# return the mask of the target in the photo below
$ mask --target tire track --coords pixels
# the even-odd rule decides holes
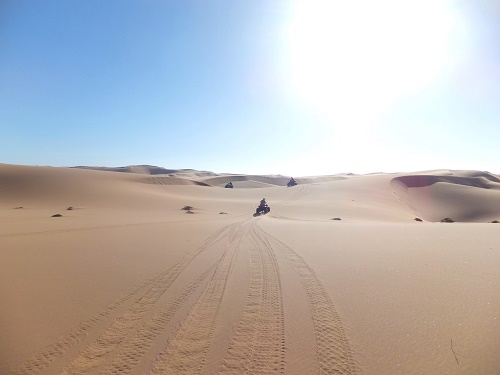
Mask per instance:
[[[289,197],[281,201],[280,201],[273,205],[274,207],[278,207],[278,208],[298,199],[308,194],[309,187],[304,185],[298,187],[293,187],[295,190],[293,194]]]
[[[292,265],[300,277],[309,301],[316,339],[316,349],[319,372],[319,374],[355,374],[357,371],[352,356],[352,352],[343,328],[342,322],[328,294],[314,272],[300,256],[292,249],[276,238],[266,232],[256,225],[255,228],[259,236],[273,244],[283,252],[285,256]]]
[[[310,222],[325,222],[325,220],[315,220],[311,219],[295,218],[287,217],[279,214],[273,213],[271,212],[269,215],[270,217],[281,220],[287,221],[291,221]]]
[[[237,227],[233,227],[230,240],[225,252],[219,262],[214,274],[207,287],[184,322],[169,343],[165,352],[159,355],[150,374],[197,374],[201,372],[206,359],[206,353],[212,341],[216,319],[231,270],[233,266],[234,258],[245,230],[241,224]]]
[[[55,359],[62,356],[72,347],[86,338],[95,325],[104,320],[114,312],[128,302],[138,296],[140,292],[163,277],[168,272],[166,271],[149,280],[141,285],[137,286],[115,301],[104,310],[96,316],[90,319],[85,321],[54,343],[42,349],[39,353],[28,359],[11,372],[16,375],[27,375],[39,373],[49,367]]]
[[[283,374],[285,359],[285,341],[284,320],[283,297],[279,277],[278,266],[272,249],[268,242],[257,234],[253,226],[249,231],[249,236],[255,246],[250,248],[251,266],[251,276],[249,290],[242,316],[221,368],[218,374]]]
[[[391,179],[390,184],[392,190],[394,195],[396,196],[399,201],[411,210],[413,214],[419,217],[421,216],[418,210],[417,206],[410,196],[409,190],[409,186],[403,182],[402,178],[395,178]]]
[[[61,375],[68,375],[87,374],[106,361],[113,355],[113,351],[123,342],[134,328],[140,324],[147,313],[151,310],[158,300],[193,260],[197,256],[210,245],[215,243],[225,231],[231,232],[234,225],[230,225],[209,238],[207,242],[193,254],[191,254],[180,261],[162,278],[149,289],[145,295],[133,304],[131,308],[126,311],[116,319],[108,329],[73,360],[71,364],[62,371]]]
[[[130,373],[151,348],[155,339],[160,335],[170,322],[177,312],[186,302],[195,291],[199,288],[201,284],[215,268],[215,264],[187,286],[178,296],[168,303],[168,305],[157,313],[148,321],[139,330],[129,341],[125,343],[111,364],[106,367],[102,373],[103,375],[126,374]]]
[[[53,343],[43,348],[40,352],[29,358],[10,372],[15,375],[28,375],[40,373],[50,367],[55,360],[63,356],[74,346],[86,339],[95,328],[96,325],[107,320],[116,312],[132,301],[133,306],[147,308],[148,303],[159,288],[167,282],[172,279],[172,275],[178,274],[190,264],[197,256],[208,248],[222,239],[228,233],[235,224],[231,224],[217,231],[211,236],[196,250],[185,256],[179,263],[172,267],[159,273],[154,277],[147,280],[143,283],[131,289],[94,317],[83,322]],[[138,313],[140,309],[133,310]],[[96,353],[96,355],[102,355],[102,353]]]
[[[284,220],[299,220],[297,219],[290,218],[279,214],[274,213],[270,213],[269,216],[270,216],[277,219]]]

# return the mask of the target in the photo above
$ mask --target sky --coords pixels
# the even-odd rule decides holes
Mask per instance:
[[[415,1],[393,0],[272,0],[0,0],[0,163],[61,166],[91,165],[96,166],[155,165],[174,169],[189,168],[223,173],[274,174],[302,176],[343,173],[406,172],[436,169],[474,169],[500,173],[500,3],[494,0],[423,0]]]

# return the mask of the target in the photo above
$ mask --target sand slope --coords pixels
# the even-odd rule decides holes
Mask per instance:
[[[500,219],[499,176],[487,172],[441,170],[412,173],[297,177],[298,186],[286,188],[286,176],[217,175],[213,172],[186,170],[155,174],[156,167],[118,168],[114,171],[85,168],[30,167],[0,164],[0,330],[0,374],[424,374],[500,374],[498,355],[500,348],[500,226],[487,222]],[[252,215],[262,196],[270,203],[272,213],[258,218]],[[234,189],[221,188],[229,178],[235,185]],[[451,217],[456,223],[439,223],[443,217]]]
[[[445,217],[449,217],[456,221],[465,222],[485,222],[497,219],[500,211],[500,178],[487,172],[465,171],[449,171],[448,173],[438,172],[431,174],[420,174],[395,177],[391,182],[396,195],[414,211],[417,216],[429,221],[439,221]]]

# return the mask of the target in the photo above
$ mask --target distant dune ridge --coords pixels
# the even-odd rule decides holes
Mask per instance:
[[[200,176],[216,176],[216,174],[212,172],[204,171],[198,171],[190,169],[167,169],[162,167],[147,165],[132,165],[134,166],[116,167],[107,167],[85,166],[77,166],[72,168],[95,170],[118,172],[129,173],[134,173],[156,175],[163,175],[165,174],[173,176],[178,175],[190,174]]]
[[[500,331],[500,227],[493,223],[500,220],[500,175],[482,171],[444,170],[358,175],[346,173],[323,176],[293,176],[299,185],[287,188],[290,176],[234,174],[150,166],[104,167],[41,167],[0,164],[0,331],[0,374],[295,374],[346,374],[499,373]],[[255,209],[264,196],[272,212],[254,218]],[[223,188],[231,180],[234,189]]]
[[[379,194],[392,193],[407,209],[408,216],[415,215],[426,221],[437,222],[446,217],[452,217],[455,222],[487,222],[500,218],[500,177],[489,172],[436,170],[426,172],[387,174],[380,173],[364,175],[342,174],[326,176],[295,177],[299,185],[312,185],[325,184],[324,187],[331,186],[333,195],[338,187],[343,194],[352,187],[352,191],[363,192],[363,185],[372,197],[377,198],[372,190],[375,186]],[[105,189],[112,194],[101,181],[108,181],[110,186],[122,182],[138,182],[155,185],[195,185],[207,187],[224,187],[227,182],[232,181],[235,189],[283,187],[289,180],[288,176],[273,175],[217,174],[213,172],[188,169],[178,170],[146,165],[119,167],[95,167],[85,166],[73,167],[74,172],[64,168],[11,166],[3,165],[0,183],[4,199],[9,196],[9,192],[15,193],[24,192],[23,199],[28,200],[34,197],[40,200],[45,193],[45,199],[49,200],[56,196],[69,195],[73,189],[82,196],[101,191]],[[129,178],[112,174],[101,174],[78,172],[78,170],[109,172],[124,172],[130,174]],[[351,200],[343,200],[342,207],[353,205],[355,209],[359,207],[359,201],[355,203]],[[372,202],[364,200],[364,204],[376,207],[380,204],[375,198]],[[369,220],[378,219],[370,215]],[[397,203],[390,201],[390,206]],[[380,184],[379,180],[388,182]],[[122,183],[121,188],[128,185]],[[8,171],[14,172],[9,175]]]

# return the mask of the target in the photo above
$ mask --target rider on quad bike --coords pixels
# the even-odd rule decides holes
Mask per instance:
[[[266,201],[264,197],[260,202],[260,204],[258,208],[256,210],[256,214],[261,214],[261,213],[265,214],[270,212],[270,207],[268,206]]]
[[[290,180],[287,184],[287,187],[289,187],[297,185],[297,183],[292,176]]]

